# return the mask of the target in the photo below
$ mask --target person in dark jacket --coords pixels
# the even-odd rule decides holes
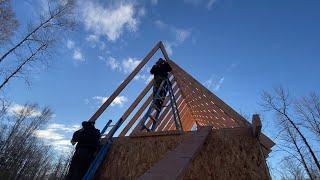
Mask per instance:
[[[172,69],[168,62],[164,60],[161,58],[159,58],[159,59],[149,72],[154,75],[153,95],[154,98],[158,98],[155,96],[163,80],[167,79],[168,77],[168,73],[172,71]],[[159,95],[160,99],[156,99],[156,100],[155,104],[158,110],[160,110],[162,106],[167,92],[167,88],[162,88],[159,93]],[[163,87],[165,87],[168,85],[166,84],[165,83]]]
[[[90,165],[94,158],[94,156],[99,146],[100,138],[100,131],[94,127],[94,122],[90,122],[84,121],[82,124],[83,128],[79,130],[74,133],[71,142],[73,146],[77,143],[74,154],[71,161],[69,171],[66,179],[69,180],[80,180],[85,174],[90,166]]]

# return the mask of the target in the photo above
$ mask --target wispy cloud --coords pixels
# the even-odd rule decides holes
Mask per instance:
[[[132,58],[130,57],[122,61],[122,69],[124,73],[127,73],[132,72],[141,61],[135,58]]]
[[[218,83],[216,83],[214,87],[214,91],[218,91],[221,87],[223,83],[225,78],[223,77],[219,79]]]
[[[198,5],[203,6],[204,6],[209,10],[211,9],[214,4],[215,4],[217,0],[184,0],[184,2],[195,6],[200,6]]]
[[[153,78],[153,77],[150,73],[146,72],[143,72],[139,74],[134,77],[134,80],[141,80],[145,82],[145,84],[148,84]]]
[[[106,63],[107,67],[112,68],[110,69],[115,70],[124,74],[127,74],[133,71],[134,69],[141,61],[136,58],[129,57],[125,59],[124,59],[120,62],[113,57],[111,57],[111,56],[107,58]]]
[[[11,115],[19,114],[25,111],[26,110],[26,106],[25,106],[18,104],[14,104],[10,106],[9,106],[8,110],[7,110],[10,116]],[[41,112],[35,109],[32,109],[31,113],[30,111],[30,117],[34,117],[42,115],[41,114]]]
[[[71,152],[72,146],[70,142],[73,131],[74,132],[79,129],[80,129],[80,125],[70,125],[55,123],[51,123],[53,124],[49,124],[45,129],[35,131],[34,135],[42,140],[49,145],[53,146],[55,149],[63,153],[67,152]]]
[[[142,61],[135,58],[130,57],[120,61],[116,60],[115,58],[110,56],[105,60],[105,58],[101,56],[99,56],[99,59],[104,60],[106,61],[106,65],[112,70],[119,72],[123,74],[127,74],[132,72],[139,64]],[[134,78],[134,80],[141,80],[145,82],[146,84],[153,79],[153,76],[150,75],[150,68],[147,66],[145,66]]]
[[[84,61],[84,58],[81,51],[79,50],[81,49],[74,49],[73,55],[73,59],[80,61]]]
[[[224,82],[225,78],[226,77],[222,77],[218,79],[214,77],[216,76],[211,76],[210,78],[206,80],[203,84],[209,89],[213,89],[214,91],[218,91],[221,87]]]
[[[159,0],[150,0],[151,4],[153,5],[157,5],[158,1]]]
[[[204,82],[204,84],[208,89],[212,89],[211,88],[215,91],[218,91],[221,87],[223,83],[225,78],[223,77],[221,77],[218,81],[216,80],[212,77],[209,78],[209,79]]]
[[[220,77],[214,76],[216,75],[211,75],[211,77],[205,81],[204,81],[203,85],[207,87],[208,89],[212,89],[214,91],[218,91],[222,86],[225,80],[225,75],[227,74],[234,70],[237,66],[237,64],[236,63],[232,63],[232,64],[228,66],[223,74],[224,74],[224,76]]]
[[[210,10],[214,4],[215,4],[217,0],[209,0],[209,2],[208,2],[206,7],[208,7],[206,8]]]
[[[124,96],[119,96],[115,98],[111,104],[111,106],[116,106],[123,107],[123,106],[128,100],[128,98]],[[96,96],[92,97],[92,99],[98,101],[99,104],[103,104],[109,97],[99,96]]]
[[[99,36],[94,34],[89,34],[86,38],[86,40],[92,48],[100,47],[99,48],[100,50],[104,50],[106,48],[106,44],[102,41],[101,41]]]
[[[107,66],[111,68],[113,70],[121,71],[122,69],[120,63],[113,57],[108,57],[108,60],[106,62]]]
[[[172,55],[173,53],[173,49],[179,46],[187,40],[191,35],[191,29],[188,29],[178,28],[174,26],[169,25],[164,22],[160,20],[157,20],[154,22],[157,27],[163,30],[168,31],[174,36],[173,40],[167,41],[165,41],[165,45],[169,55]]]
[[[226,72],[230,72],[239,65],[235,64],[237,63],[233,63],[227,68]]]
[[[83,61],[85,60],[81,50],[80,48],[76,47],[75,42],[69,39],[68,39],[66,44],[67,48],[73,51],[73,59],[79,61]]]
[[[108,40],[112,41],[116,41],[120,37],[122,33],[126,30],[130,32],[134,32],[138,29],[139,21],[140,17],[145,14],[140,11],[135,7],[133,3],[122,1],[118,3],[112,3],[107,7],[105,7],[101,4],[90,1],[86,1],[83,4],[83,9],[82,13],[83,17],[83,22],[87,30],[92,31],[95,35],[100,36],[102,35],[107,37]]]

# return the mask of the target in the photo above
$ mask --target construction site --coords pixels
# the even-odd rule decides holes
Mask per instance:
[[[116,180],[120,179],[159,180],[188,179],[203,180],[261,180],[320,180],[320,52],[319,46],[320,38],[320,1],[283,0],[242,1],[230,0],[189,0],[171,1],[149,0],[142,1],[134,0],[0,0],[0,180]]]
[[[169,57],[161,40],[151,50],[140,63],[114,91],[88,121],[94,122],[99,118],[115,99],[126,87],[158,50],[162,53],[164,60],[173,68],[165,82],[162,82],[157,92],[149,93],[154,85],[154,80],[150,81],[117,122],[111,127],[109,121],[101,132],[103,144],[83,179],[271,179],[266,161],[274,142],[261,132],[262,124],[258,114],[252,115],[252,119],[248,121],[185,71]],[[159,107],[155,106],[161,88],[167,88],[163,97],[163,105]]]

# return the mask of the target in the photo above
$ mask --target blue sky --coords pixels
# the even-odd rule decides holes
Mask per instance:
[[[320,54],[320,2],[315,0],[259,0],[198,0],[164,1],[156,0],[146,1],[94,1],[84,1],[78,6],[79,28],[63,37],[57,48],[57,55],[53,57],[49,68],[40,71],[31,75],[32,83],[31,87],[26,86],[23,80],[13,80],[6,91],[6,95],[12,99],[16,105],[28,102],[36,102],[43,106],[50,106],[55,114],[47,129],[43,131],[43,135],[51,135],[57,137],[57,141],[50,139],[61,147],[65,147],[74,129],[83,121],[89,119],[98,107],[103,99],[109,96],[134,67],[159,40],[163,41],[172,59],[188,72],[205,85],[234,109],[249,115],[262,111],[258,104],[261,92],[280,85],[290,90],[293,95],[300,96],[305,95],[311,91],[319,92],[320,86],[319,80]],[[152,61],[144,70],[140,77],[129,85],[128,89],[123,92],[118,100],[97,122],[97,126],[101,129],[108,119],[117,120],[126,108],[134,99],[149,78],[148,69],[152,65]],[[13,7],[21,24],[21,28],[39,12],[44,10],[43,0],[30,0],[22,1],[14,0]],[[265,125],[268,126],[269,119],[265,119]],[[272,136],[272,129],[266,131]],[[154,60],[161,55],[157,54]]]

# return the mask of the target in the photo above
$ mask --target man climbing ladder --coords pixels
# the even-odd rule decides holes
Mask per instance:
[[[150,73],[154,75],[153,94],[153,100],[147,112],[141,121],[141,130],[154,131],[155,131],[158,124],[158,119],[162,109],[164,108],[163,104],[168,92],[169,92],[168,96],[170,101],[169,105],[172,109],[173,117],[174,115],[174,120],[176,127],[178,130],[182,130],[178,108],[175,97],[173,92],[172,85],[168,77],[168,73],[172,71],[172,69],[168,63],[168,62],[160,58],[152,68],[150,72]],[[150,128],[145,124],[149,117],[152,122],[152,124]]]
[[[163,88],[160,89],[159,93],[159,97],[156,99],[155,104],[156,107],[158,111],[160,111],[163,104],[163,102],[167,93],[167,82],[164,80],[168,79],[168,73],[171,72],[172,69],[168,63],[169,62],[167,62],[161,58],[159,58],[159,59],[156,63],[152,68],[150,72],[150,73],[154,75],[153,95],[153,98],[155,98],[156,94],[159,89],[162,82],[164,81]]]

